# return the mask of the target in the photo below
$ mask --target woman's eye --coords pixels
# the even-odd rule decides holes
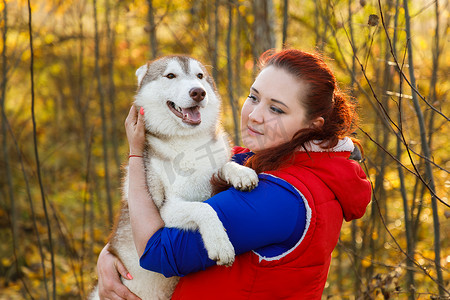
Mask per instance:
[[[197,77],[200,79],[203,79],[203,75],[204,74],[200,73],[198,75],[197,73]]]
[[[169,79],[173,79],[177,76],[175,74],[171,73],[168,74],[164,77],[167,77]]]
[[[257,98],[254,96],[250,94],[248,97],[249,100],[250,98],[253,102],[257,101]]]
[[[275,113],[279,114],[283,114],[284,112],[284,111],[274,106],[271,106],[270,109]]]

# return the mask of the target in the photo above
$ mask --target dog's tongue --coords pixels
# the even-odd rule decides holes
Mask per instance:
[[[201,116],[198,105],[194,107],[188,108],[182,108],[183,120],[183,122],[194,125],[200,124],[201,122]]]

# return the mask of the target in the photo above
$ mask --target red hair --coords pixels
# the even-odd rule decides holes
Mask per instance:
[[[278,52],[269,49],[261,55],[259,62],[260,70],[269,66],[273,66],[284,70],[292,75],[300,81],[307,84],[309,89],[307,95],[301,101],[306,113],[306,117],[309,121],[321,116],[324,120],[323,127],[311,128],[304,128],[298,131],[290,141],[272,148],[259,151],[247,161],[246,165],[252,168],[258,173],[277,169],[291,155],[300,147],[305,148],[305,143],[315,140],[320,141],[320,146],[325,149],[334,147],[340,139],[351,134],[357,125],[358,119],[354,103],[349,100],[345,93],[338,88],[335,76],[319,55],[294,49],[288,49]]]

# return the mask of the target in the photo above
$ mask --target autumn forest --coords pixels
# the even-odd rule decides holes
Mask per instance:
[[[339,241],[334,253],[322,299],[450,299],[450,150],[449,103],[450,87],[449,0],[253,0],[182,1],[178,0],[0,0],[0,96],[1,122],[0,149],[0,299],[85,299],[96,280],[96,260],[106,242],[120,204],[123,166],[127,161],[128,147],[123,124],[136,91],[135,70],[150,60],[169,54],[187,54],[202,61],[214,78],[223,102],[221,118],[233,144],[240,145],[239,119],[240,109],[258,69],[257,62],[259,55],[268,49],[296,48],[321,54],[335,73],[340,85],[358,105],[360,124],[354,134],[361,142],[365,152],[360,164],[368,175],[373,189],[372,201],[362,219],[343,224]]]

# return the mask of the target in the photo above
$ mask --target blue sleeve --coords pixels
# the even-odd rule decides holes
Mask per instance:
[[[253,250],[264,256],[275,256],[293,247],[300,239],[304,231],[306,220],[306,212],[304,201],[299,193],[288,182],[261,173],[258,187],[250,192],[242,192],[232,188],[216,195],[205,202],[215,210],[224,226],[237,255],[248,251]],[[149,239],[145,250],[140,259],[140,263],[143,268],[163,274],[167,277],[174,276],[181,276],[204,269],[216,263],[209,259],[201,237],[198,231],[187,231],[175,228],[162,228]]]

